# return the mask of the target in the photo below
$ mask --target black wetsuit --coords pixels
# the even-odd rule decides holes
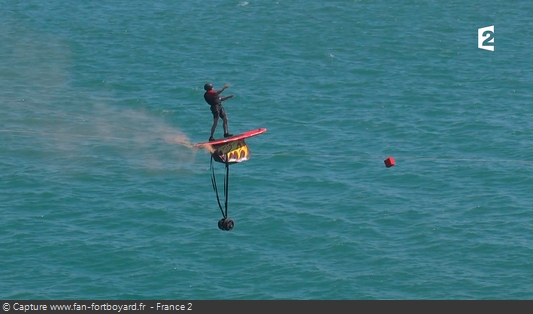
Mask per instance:
[[[224,118],[226,117],[225,111],[222,105],[221,100],[219,96],[219,93],[212,89],[210,90],[205,92],[204,94],[204,98],[207,103],[211,106],[211,110],[214,119],[219,117]]]

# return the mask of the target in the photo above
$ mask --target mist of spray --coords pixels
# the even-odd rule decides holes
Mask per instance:
[[[0,39],[11,48],[4,51],[4,57],[0,62],[0,83],[5,80],[10,89],[0,89],[0,114],[2,121],[0,128],[1,136],[18,134],[17,143],[10,142],[4,151],[19,155],[19,148],[29,149],[42,158],[48,158],[43,164],[55,163],[59,169],[89,161],[87,167],[91,166],[91,159],[101,166],[127,166],[144,167],[150,169],[173,169],[192,164],[198,151],[191,143],[187,135],[182,132],[176,123],[165,119],[161,110],[145,110],[134,104],[126,106],[116,101],[121,98],[110,90],[96,84],[88,88],[80,88],[72,85],[71,79],[80,73],[72,73],[74,62],[68,45],[59,38],[48,34],[40,34],[9,23],[0,28]],[[14,37],[9,34],[20,32],[21,37]]]

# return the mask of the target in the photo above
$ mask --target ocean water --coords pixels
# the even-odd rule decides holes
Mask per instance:
[[[533,4],[529,1],[281,1],[81,1],[2,1],[0,10],[0,299],[523,299],[533,298],[533,34]],[[269,132],[247,140],[253,155],[249,161],[230,166],[229,215],[236,223],[232,231],[220,231],[216,225],[221,216],[210,181],[209,153],[185,145],[208,140],[212,119],[208,105],[203,101],[203,85],[210,81],[218,88],[232,84],[223,94],[236,96],[224,102],[232,134],[263,127]],[[494,52],[477,48],[478,28],[494,25]],[[386,169],[384,159],[393,156],[397,165]],[[222,185],[223,164],[215,164],[218,177]],[[220,121],[216,137],[223,136]]]

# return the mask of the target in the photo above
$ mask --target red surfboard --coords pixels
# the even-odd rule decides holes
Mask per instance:
[[[212,141],[199,143],[195,144],[194,147],[199,147],[209,145],[217,145],[226,143],[234,141],[251,137],[259,135],[266,132],[268,130],[265,128],[259,128],[259,129],[248,131],[241,134],[230,137],[220,139]]]

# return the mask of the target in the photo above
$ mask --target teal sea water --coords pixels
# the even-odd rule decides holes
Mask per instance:
[[[19,299],[533,299],[533,25],[531,1],[238,1],[20,1],[0,0],[0,298]],[[216,228],[221,216],[210,181],[209,154],[180,143],[207,141],[212,118],[201,88],[209,81],[217,88],[228,82],[234,98],[225,102],[232,134],[263,127],[269,132],[247,140],[253,155],[249,161],[230,166],[229,215],[236,227],[227,233]],[[495,52],[478,49],[478,28],[494,25]],[[383,160],[394,156],[397,165],[386,169]],[[217,164],[218,179],[222,182],[223,164]],[[220,122],[216,137],[223,135]]]

